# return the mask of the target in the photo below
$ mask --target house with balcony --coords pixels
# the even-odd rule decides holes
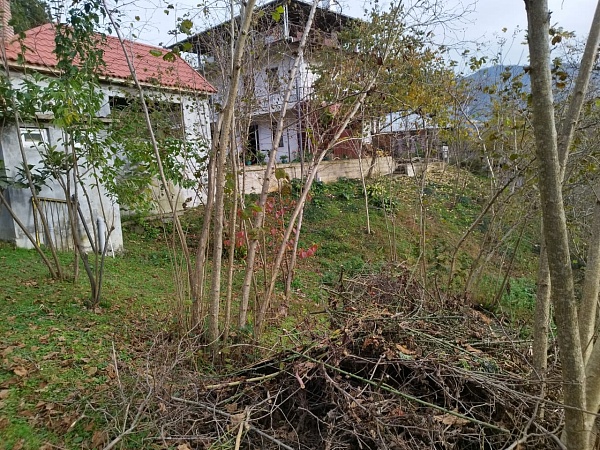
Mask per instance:
[[[308,134],[306,105],[310,98],[317,75],[313,69],[318,52],[325,46],[337,46],[339,32],[345,27],[357,20],[342,13],[339,5],[325,1],[318,7],[305,51],[295,78],[292,82],[292,91],[285,113],[283,136],[278,142],[274,142],[275,131],[284,99],[284,91],[289,83],[289,75],[298,54],[298,48],[312,4],[299,0],[275,0],[256,8],[250,33],[248,49],[244,57],[244,65],[238,107],[238,129],[240,158],[248,164],[263,161],[275,146],[277,162],[292,162],[312,153],[311,144]],[[232,23],[227,21],[188,38],[174,45],[196,55],[200,72],[222,93],[226,92],[227,82],[227,63],[231,46]],[[353,153],[341,145],[334,148],[334,154],[349,156]],[[217,94],[214,99],[217,115],[221,98]],[[239,16],[234,20],[234,25],[239,23]]]

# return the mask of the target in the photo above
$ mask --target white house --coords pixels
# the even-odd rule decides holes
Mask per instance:
[[[183,128],[185,139],[204,139],[210,143],[210,131],[208,98],[216,89],[179,56],[163,58],[167,50],[126,40],[125,46],[133,64],[140,83],[146,88],[147,98],[160,95],[161,101],[167,102],[176,113],[177,127]],[[66,249],[73,247],[72,236],[66,214],[68,200],[56,180],[47,179],[35,202],[29,189],[9,187],[4,193],[12,209],[28,231],[42,244],[51,239],[59,248]],[[10,70],[10,81],[14,87],[22,86],[22,80],[36,73],[52,78],[57,72],[55,50],[55,25],[47,24],[27,31],[22,42],[16,40],[8,23],[9,15],[4,13],[1,36],[6,44],[6,61]],[[34,166],[41,161],[39,149],[42,142],[62,148],[62,130],[53,124],[53,117],[41,110],[34,122],[21,123],[18,130],[14,120],[6,119],[0,127],[0,158],[3,162],[5,176],[14,177],[22,162],[20,139],[29,164]],[[93,177],[86,177],[84,183],[88,196],[84,202],[84,189],[72,185],[71,189],[78,189],[80,214],[82,226],[78,232],[88,247],[94,248],[93,242],[102,242],[105,230],[113,230],[107,243],[115,251],[122,248],[121,217],[119,205]],[[99,35],[98,45],[103,51],[105,65],[101,74],[102,85],[99,94],[104,100],[98,116],[108,123],[111,119],[111,109],[124,103],[128,95],[133,94],[131,76],[121,44],[116,37]],[[0,240],[9,241],[19,247],[30,248],[31,244],[22,229],[4,207],[0,206]],[[180,204],[192,197],[188,204],[198,203],[197,191],[173,188],[167,194]],[[41,232],[40,211],[45,213],[50,233]],[[8,0],[1,0],[0,11],[9,11]]]
[[[285,115],[283,138],[278,142],[274,142],[275,130],[283,102],[283,93],[289,81],[289,75],[296,59],[298,46],[312,5],[299,0],[275,0],[258,7],[254,14],[254,21],[249,36],[250,48],[244,60],[241,91],[241,108],[247,107],[251,116],[247,136],[243,138],[245,158],[253,162],[260,161],[276,146],[278,162],[290,162],[310,152],[306,131],[305,104],[312,92],[316,76],[311,67],[315,53],[323,46],[336,46],[338,33],[355,19],[343,14],[326,2],[317,9],[304,57],[299,66]],[[209,81],[218,87],[218,92],[225,92],[228,81],[217,68],[228,58],[230,22],[225,22],[191,37],[175,45],[180,48],[193,47],[190,51],[197,55],[198,64]],[[220,103],[217,95],[214,102]]]

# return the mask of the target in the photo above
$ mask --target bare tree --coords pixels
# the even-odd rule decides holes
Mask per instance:
[[[298,49],[297,55],[294,61],[284,93],[284,97],[273,141],[277,142],[281,139],[284,129],[284,121],[292,91],[293,91],[299,66],[303,59],[304,50],[307,44],[318,2],[315,0],[311,8]],[[248,247],[247,266],[242,287],[242,297],[239,314],[239,320],[238,325],[243,328],[246,323],[250,292],[251,282],[254,272],[254,264],[259,241],[258,239],[251,239]],[[262,188],[259,200],[257,203],[259,210],[252,227],[259,230],[263,225],[265,217],[265,213],[264,209],[269,191],[269,186],[274,172],[275,164],[276,146],[273,145],[265,172]]]
[[[544,243],[546,247],[550,278],[550,296],[556,312],[555,317],[562,363],[565,416],[564,443],[569,450],[585,450],[593,448],[592,429],[600,404],[600,346],[597,342],[591,345],[592,337],[582,335],[595,327],[595,305],[598,300],[598,286],[600,270],[586,271],[586,277],[593,288],[582,293],[593,297],[576,299],[571,262],[569,239],[562,190],[562,180],[575,125],[578,121],[600,38],[600,3],[597,7],[571,103],[559,135],[554,116],[554,103],[550,62],[550,15],[547,0],[525,0],[528,23],[528,41],[531,65],[532,110],[536,152],[539,164],[539,183],[543,221]],[[590,243],[590,250],[600,246],[600,230],[594,230]],[[578,309],[579,305],[588,307],[593,311]]]

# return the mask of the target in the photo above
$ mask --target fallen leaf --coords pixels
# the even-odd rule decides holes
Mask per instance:
[[[224,407],[227,412],[232,413],[233,413],[238,410],[238,404],[235,402],[228,404]]]
[[[38,383],[38,389],[35,390],[36,393],[44,392],[44,391],[48,390],[48,382],[44,381],[42,381]]]
[[[396,416],[400,417],[405,415],[404,411],[399,407],[397,407],[391,411],[389,415]]]
[[[48,360],[53,358],[59,355],[59,353],[57,352],[50,352],[42,357],[43,360]]]
[[[233,429],[240,425],[244,419],[246,415],[246,413],[245,412],[241,412],[237,414],[232,414],[230,417],[231,422],[230,425],[230,429]]]
[[[23,410],[19,411],[19,414],[20,416],[30,418],[35,416],[36,415],[35,412],[27,409],[28,410]]]
[[[401,352],[406,355],[414,355],[416,352],[409,349],[405,346],[400,344],[396,344],[396,348]]]
[[[25,443],[24,439],[20,439],[14,446],[13,444],[12,450],[22,450],[24,447],[24,443]]]
[[[445,415],[434,416],[434,420],[435,420],[442,423],[446,425],[450,425],[461,426],[466,424],[470,422],[469,421],[460,417],[450,414],[443,414]]]
[[[108,436],[105,431],[96,430],[93,434],[92,439],[92,448],[102,448],[104,445],[108,440]]]
[[[91,367],[87,370],[87,374],[90,376],[91,376],[95,375],[98,371],[98,368],[94,366],[92,367]]]
[[[481,321],[488,325],[491,324],[492,320],[491,318],[479,311],[474,310],[479,317]]]
[[[110,364],[106,367],[106,371],[109,378],[112,379],[116,378],[117,374],[116,373],[115,367],[111,364]]]
[[[27,369],[21,366],[17,366],[17,367],[13,369],[13,371],[17,376],[22,377],[26,376],[28,373]]]
[[[183,444],[178,445],[177,450],[191,450],[191,449],[187,443],[183,443]]]
[[[3,388],[8,388],[8,387],[17,385],[21,383],[20,379],[17,377],[11,377],[10,379],[3,381],[0,385]]]
[[[11,346],[10,346],[6,348],[2,351],[2,356],[5,357],[11,353],[12,353],[15,347]]]
[[[481,354],[482,352],[482,351],[473,347],[469,344],[466,344],[465,347],[466,350],[472,353]]]
[[[10,391],[7,389],[4,389],[0,390],[0,400],[2,400],[6,399],[9,395]]]

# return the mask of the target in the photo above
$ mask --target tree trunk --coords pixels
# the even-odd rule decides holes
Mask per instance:
[[[224,187],[225,179],[225,163],[227,151],[234,131],[232,126],[242,67],[242,59],[247,39],[256,0],[249,0],[243,9],[242,22],[235,48],[235,52],[232,56],[233,68],[227,93],[225,106],[221,114],[222,118],[221,126],[218,132],[218,139],[215,150],[215,200],[213,226],[213,252],[211,286],[209,324],[209,338],[215,350],[218,346],[219,334],[219,322],[221,282],[221,269],[223,242]]]
[[[203,216],[203,223],[196,253],[195,264],[191,282],[192,304],[192,328],[199,327],[203,318],[204,312],[204,290],[208,240],[210,233],[210,228],[215,195],[215,178],[214,174],[215,158],[215,153],[211,151],[207,170],[208,174],[207,194],[207,198]]]
[[[543,225],[541,231],[542,241],[540,251],[540,256],[537,277],[537,287],[533,329],[533,367],[534,371],[532,375],[533,379],[541,383],[540,390],[540,397],[544,397],[546,392],[545,385],[545,377],[547,369],[548,336],[550,320],[550,275],[544,238]]]
[[[295,232],[294,243],[290,259],[288,272],[286,280],[285,291],[285,297],[286,301],[289,301],[291,293],[291,286],[294,276],[297,259],[298,245],[303,222],[304,208],[300,212],[297,223],[296,231]]]
[[[583,348],[584,363],[588,361],[594,344],[594,339],[596,315],[598,300],[598,296],[600,289],[600,199],[596,199],[593,211],[593,217],[591,231],[591,236],[589,240],[587,260],[581,300],[579,307],[579,319],[580,337]]]
[[[551,278],[551,295],[555,307],[559,347],[563,370],[563,380],[565,412],[565,444],[569,450],[585,450],[589,448],[590,429],[586,415],[585,374],[581,345],[578,328],[577,306],[574,293],[573,278],[570,261],[569,244],[561,187],[561,170],[558,152],[550,67],[549,28],[550,13],[548,9],[547,0],[525,0],[528,22],[528,41],[531,65],[531,79],[533,123],[539,169],[539,183],[544,229],[544,235]]]
[[[237,219],[239,195],[239,183],[237,161],[237,144],[234,140],[231,146],[230,157],[233,179],[233,195],[230,213],[229,236],[230,243],[228,247],[228,260],[227,283],[225,309],[225,317],[223,331],[223,340],[227,341],[229,335],[231,323],[231,311],[233,292],[233,282],[235,258]]]
[[[274,144],[269,156],[269,160],[266,167],[261,192],[258,203],[259,210],[253,224],[253,228],[257,231],[262,229],[264,222],[265,214],[264,210],[268,195],[271,178],[275,164],[276,149],[275,144],[281,139],[283,131],[284,120],[292,91],[296,82],[296,78],[299,66],[303,59],[304,49],[308,41],[308,39],[319,0],[314,0],[304,28],[297,55],[289,75],[288,83],[284,92],[284,97],[275,135],[273,141]],[[242,287],[242,296],[239,317],[239,327],[242,328],[246,325],[251,283],[254,273],[254,266],[258,244],[258,235],[250,240],[246,260],[246,270]],[[299,102],[300,98],[295,100]]]

